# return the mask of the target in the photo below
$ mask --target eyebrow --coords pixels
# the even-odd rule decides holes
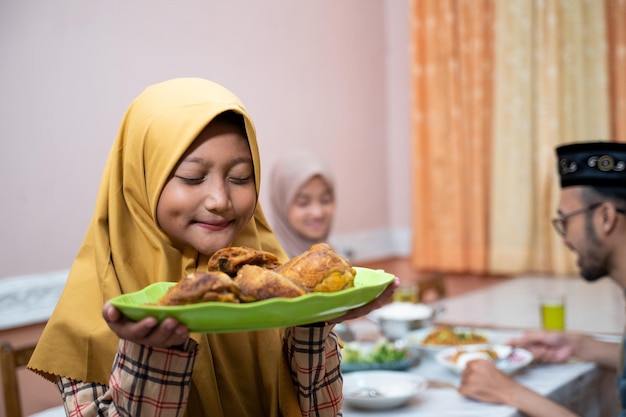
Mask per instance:
[[[253,161],[251,157],[238,157],[229,161],[230,164],[235,165],[243,163],[253,163]],[[183,162],[186,162],[197,163],[205,165],[207,162],[207,160],[203,158],[195,157],[191,156],[184,159]]]

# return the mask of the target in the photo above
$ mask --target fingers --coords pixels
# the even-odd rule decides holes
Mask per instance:
[[[121,313],[108,301],[104,304],[102,315],[104,319],[107,323],[109,323],[117,321],[121,318]]]
[[[145,323],[145,327],[138,328],[134,336],[138,337],[142,344],[158,347],[169,347],[182,344],[186,341],[189,336],[188,328],[173,318],[166,318],[159,326],[157,324],[150,326],[151,323]],[[136,324],[142,325],[144,321],[142,321]]]
[[[502,396],[505,389],[513,384],[515,384],[511,378],[497,369],[494,364],[489,361],[482,359],[476,359],[468,363],[462,374],[462,378],[458,390],[464,396],[486,402],[497,403],[503,403],[503,398]]]
[[[129,319],[120,313],[120,312],[108,302],[104,305],[102,314],[104,319],[115,334],[122,339],[128,340],[135,343],[149,346],[166,348],[184,343],[189,337],[189,332],[186,326],[173,318],[167,318],[159,324],[158,320],[153,317],[148,317],[136,322]]]

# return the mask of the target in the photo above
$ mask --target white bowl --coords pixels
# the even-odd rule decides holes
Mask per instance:
[[[422,328],[429,325],[434,317],[434,311],[433,307],[423,304],[415,304],[407,302],[393,302],[382,307],[370,313],[370,317],[379,324],[382,332],[384,336],[391,340],[403,339],[410,331]]]
[[[347,405],[358,408],[369,409],[386,409],[399,407],[405,404],[413,397],[424,391],[427,387],[427,383],[425,379],[418,375],[407,372],[395,371],[364,371],[350,373],[344,376],[343,387],[344,401]],[[371,397],[370,392],[376,393]]]
[[[464,370],[466,363],[472,359],[476,359],[481,355],[476,354],[485,349],[493,350],[496,354],[498,358],[493,361],[496,367],[507,374],[511,374],[523,368],[532,362],[533,356],[531,352],[521,348],[515,348],[512,353],[512,346],[502,345],[469,345],[444,349],[436,354],[435,359],[437,363],[459,374]],[[458,357],[457,361],[452,360],[456,357],[457,352],[466,352]]]

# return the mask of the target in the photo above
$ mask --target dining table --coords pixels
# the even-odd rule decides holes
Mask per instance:
[[[617,415],[614,380],[610,373],[602,370],[591,362],[573,361],[564,364],[530,365],[512,375],[517,381],[535,391],[558,402],[581,416],[590,417],[600,417]],[[436,362],[433,357],[421,357],[414,366],[405,371],[421,376],[428,381],[428,387],[410,399],[408,403],[397,408],[380,410],[368,410],[356,408],[346,405],[343,410],[343,417],[419,416],[424,417],[523,417],[514,407],[486,403],[472,400],[461,395],[456,388],[460,381],[460,376]]]
[[[626,310],[623,290],[610,278],[603,278],[594,282],[588,282],[578,276],[563,276],[523,275],[500,283],[441,300],[436,305],[438,312],[435,321],[442,324],[467,325],[475,327],[490,327],[502,329],[535,329],[541,327],[541,319],[539,303],[540,295],[550,292],[563,294],[565,298],[565,327],[567,331],[599,335],[622,335],[626,325]]]
[[[558,290],[566,295],[566,330],[589,334],[601,340],[620,342],[625,321],[623,292],[611,281],[607,279],[589,283],[577,277],[553,277],[528,275],[510,279],[498,284],[440,300],[433,306],[437,312],[432,324],[442,324],[467,328],[478,331],[490,332],[492,339],[490,343],[503,343],[526,330],[539,328],[541,323],[537,295],[547,291]],[[590,417],[618,416],[618,402],[615,382],[616,372],[604,369],[592,362],[571,360],[560,364],[544,364],[532,363],[512,374],[513,378],[530,389],[561,404],[581,416]],[[346,405],[343,411],[344,417],[377,417],[390,416],[457,417],[523,417],[514,407],[486,403],[466,398],[459,393],[460,375],[436,362],[434,352],[417,349],[417,357],[412,366],[404,371],[419,375],[428,381],[428,388],[411,398],[407,404],[393,409],[375,410],[365,410]],[[351,331],[358,333],[365,330],[372,332],[372,322],[360,321],[351,325]]]

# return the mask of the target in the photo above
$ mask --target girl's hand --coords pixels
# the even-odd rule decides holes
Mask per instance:
[[[116,335],[121,338],[138,344],[162,348],[167,348],[183,344],[189,337],[189,332],[186,326],[179,323],[173,318],[166,318],[160,325],[155,317],[149,317],[137,322],[131,320],[125,316],[109,302],[106,302],[103,308],[102,315],[107,324]]]

